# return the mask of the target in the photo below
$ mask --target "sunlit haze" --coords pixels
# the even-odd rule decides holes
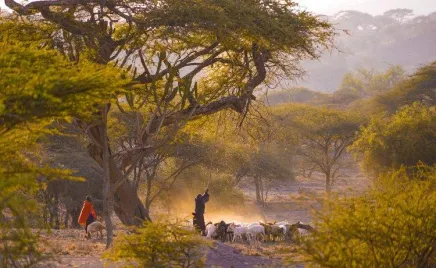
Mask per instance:
[[[390,9],[399,8],[406,8],[414,10],[416,14],[427,14],[436,10],[436,0],[356,0],[352,1],[348,0],[331,0],[327,1],[319,0],[298,0],[297,2],[303,7],[310,11],[327,15],[331,15],[342,10],[356,10],[369,13],[373,15],[378,15]]]

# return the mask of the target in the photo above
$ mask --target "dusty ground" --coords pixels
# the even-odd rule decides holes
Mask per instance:
[[[101,239],[94,239],[88,240],[84,239],[82,230],[55,230],[48,234],[42,234],[43,241],[41,246],[49,252],[54,253],[53,259],[43,263],[38,267],[84,267],[104,267],[104,262],[100,256],[104,253],[105,241]],[[206,267],[240,268],[263,267],[285,267],[282,261],[285,256],[289,256],[293,251],[293,246],[284,242],[272,243],[264,243],[261,247],[257,247],[243,243],[226,243],[216,242],[213,248],[208,250],[206,257]],[[291,267],[304,267],[304,265],[298,263]],[[109,264],[106,267],[117,267],[117,265]]]
[[[236,211],[232,214],[205,214],[206,221],[216,222],[221,220],[246,222],[259,221],[287,220],[291,222],[301,221],[307,223],[311,223],[311,209],[319,209],[325,189],[324,180],[318,173],[310,179],[299,178],[295,181],[276,185],[270,190],[268,207],[262,208],[251,203],[246,210]],[[236,268],[263,267],[304,267],[296,246],[285,242],[271,243],[263,243],[260,248],[242,243],[233,244],[229,243],[224,244],[217,242],[214,248],[209,250],[206,257],[206,267]],[[52,252],[54,256],[53,260],[45,263],[39,267],[104,267],[104,264],[100,257],[105,248],[105,240],[99,239],[85,240],[83,230],[64,229],[66,230],[54,230],[50,233],[43,234],[43,242],[41,246],[48,252]],[[337,181],[332,190],[347,195],[359,194],[365,191],[370,183],[357,172],[349,172],[354,175]],[[253,199],[254,195],[252,184],[248,183],[241,186],[249,199]],[[291,266],[283,264],[284,259],[292,260],[295,264]],[[106,267],[117,267],[110,264]],[[119,232],[123,230],[114,230]]]

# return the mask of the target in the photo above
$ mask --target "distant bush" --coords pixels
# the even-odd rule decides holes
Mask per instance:
[[[185,268],[192,267],[202,267],[204,264],[204,247],[208,245],[208,241],[192,232],[185,229],[176,223],[162,222],[147,222],[141,227],[133,230],[133,234],[128,234],[120,235],[114,242],[113,248],[103,256],[107,261],[119,261],[123,267],[151,267],[155,268],[164,267],[181,267]]]
[[[428,165],[435,165],[436,146],[435,142],[436,138],[436,108],[423,105],[419,103],[414,103],[413,105],[405,106],[392,116],[386,117],[377,117],[373,118],[368,126],[362,129],[360,136],[353,145],[352,149],[356,152],[363,155],[363,160],[362,164],[367,171],[378,173],[393,167],[398,168],[402,165],[412,167],[421,161]]]
[[[328,202],[328,210],[323,212],[315,222],[316,230],[313,234],[303,239],[302,248],[309,262],[324,267],[436,267],[436,168],[421,166],[413,176],[409,176],[404,167],[392,174],[381,176],[374,189],[364,196],[341,199],[333,198]]]
[[[270,92],[265,98],[265,104],[273,106],[280,104],[293,102],[300,103],[311,103],[318,100],[327,98],[326,94],[308,89],[303,87],[296,87],[290,89],[279,91]]]

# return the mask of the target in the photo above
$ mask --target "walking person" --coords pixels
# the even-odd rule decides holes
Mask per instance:
[[[78,222],[80,225],[85,226],[85,230],[86,234],[88,234],[87,229],[88,225],[95,221],[97,219],[97,215],[95,210],[92,204],[92,200],[91,196],[87,196],[85,201],[84,202],[81,212],[79,217]]]

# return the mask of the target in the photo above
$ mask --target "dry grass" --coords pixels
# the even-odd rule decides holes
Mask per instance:
[[[257,256],[270,259],[278,260],[282,262],[286,263],[286,267],[293,267],[292,265],[304,264],[303,257],[299,252],[298,246],[294,244],[283,241],[277,242],[267,242],[263,243],[259,246],[251,245],[243,243],[230,244],[234,247],[242,254],[250,256]]]
[[[45,253],[53,255],[54,257],[63,256],[100,256],[104,252],[105,248],[105,239],[98,239],[94,238],[87,240],[84,235],[85,234],[83,230],[69,229],[63,229],[61,230],[52,230],[49,232],[42,233],[39,246]]]

